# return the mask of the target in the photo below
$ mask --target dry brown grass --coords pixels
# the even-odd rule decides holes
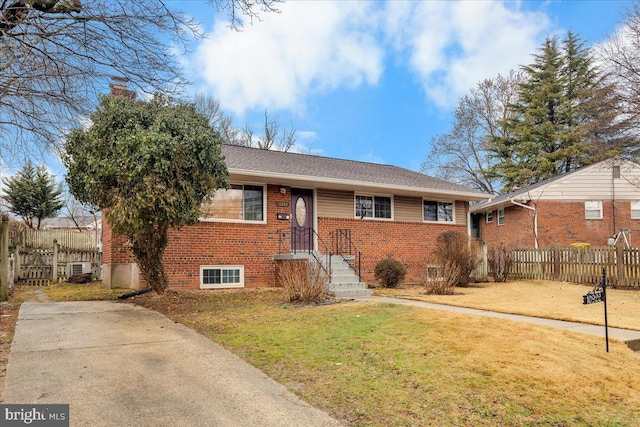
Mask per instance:
[[[598,303],[587,305],[582,305],[582,296],[593,288],[589,286],[579,285],[564,282],[542,281],[511,281],[504,283],[493,283],[479,284],[464,288],[456,288],[454,295],[426,295],[423,286],[415,285],[404,285],[396,289],[374,289],[374,295],[388,296],[413,299],[436,303],[495,311],[499,312],[580,322],[600,325],[604,324],[603,303]],[[609,326],[621,328],[640,330],[640,291],[607,289],[607,305]]]

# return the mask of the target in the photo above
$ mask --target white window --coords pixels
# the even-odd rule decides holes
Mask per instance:
[[[501,226],[505,224],[505,213],[504,209],[499,209],[497,212],[497,222],[498,226]]]
[[[216,266],[200,266],[200,289],[221,288],[229,288],[244,287],[244,266],[240,265],[221,265]]]
[[[640,219],[640,201],[631,201],[631,219]]]
[[[246,185],[232,184],[229,189],[217,190],[209,202],[202,206],[202,214],[205,219],[228,221],[265,222],[265,200],[266,192],[264,186],[260,185]]]
[[[486,213],[486,222],[488,223],[492,223],[493,219],[493,211],[490,211]]]
[[[441,202],[437,201],[423,200],[423,221],[446,222],[454,222],[454,214],[453,203],[449,202]]]
[[[390,219],[392,218],[392,206],[391,197],[364,195],[355,195],[355,214],[356,218],[367,218]]]
[[[592,201],[585,201],[585,219],[603,219],[603,214],[602,201],[596,201],[590,200]]]

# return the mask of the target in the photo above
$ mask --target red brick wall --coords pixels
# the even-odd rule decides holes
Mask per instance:
[[[273,258],[276,253],[289,252],[289,241],[280,247],[278,230],[285,230],[289,235],[290,222],[276,219],[278,213],[290,214],[290,188],[283,195],[280,191],[281,186],[268,185],[267,190],[267,224],[216,222],[204,222],[170,231],[169,242],[163,258],[170,287],[189,288],[200,288],[200,265],[244,265],[245,283],[247,287],[276,285],[276,264]],[[324,241],[331,245],[329,233],[339,228],[352,230],[352,240],[363,252],[362,281],[374,282],[373,269],[379,260],[389,257],[395,258],[408,266],[407,281],[420,281],[425,259],[433,250],[437,236],[443,231],[454,230],[467,234],[467,226],[456,225],[326,218],[318,218],[318,233]],[[103,226],[104,263],[124,263],[133,262],[125,239],[120,236],[114,238],[106,222]]]
[[[134,261],[133,257],[131,253],[128,249],[129,248],[128,239],[125,237],[120,235],[114,234],[112,229],[108,224],[103,212],[102,219],[102,250],[103,248],[102,261],[103,264],[119,263],[129,263]]]
[[[425,259],[429,257],[435,246],[436,239],[441,232],[453,230],[467,234],[467,226],[461,226],[441,224],[431,224],[404,222],[375,221],[352,219],[318,218],[318,225],[319,234],[324,241],[330,242],[329,232],[338,229],[351,229],[351,237],[356,246],[363,252],[362,265],[362,281],[374,283],[374,267],[378,261],[390,257],[397,259],[408,267],[406,281],[421,281]]]
[[[282,229],[289,230],[289,221],[277,220],[277,213],[290,213],[288,205],[283,207],[277,206],[278,202],[290,202],[290,193],[288,188],[286,194],[280,193],[280,186],[269,186],[267,188],[267,224],[259,224],[219,222],[201,222],[192,226],[186,226],[179,230],[171,230],[169,234],[169,242],[163,258],[165,269],[171,287],[181,287],[200,288],[200,265],[244,265],[245,286],[275,286],[275,264],[272,257],[279,252],[279,238],[277,230]],[[105,222],[103,226],[103,263],[122,263],[133,262],[133,258],[128,250],[126,239],[120,236],[112,237],[111,230]]]
[[[589,220],[585,219],[584,201],[540,201],[537,206],[538,212],[538,229],[539,243],[541,247],[557,243],[566,245],[577,242],[587,242],[594,246],[603,246],[607,244],[607,239],[624,228],[635,230],[640,230],[640,220],[631,220],[630,215],[630,201],[615,201],[615,227],[614,222],[613,202],[609,201],[603,201],[603,219]],[[505,209],[505,223],[502,227],[497,225],[497,212],[494,211],[493,223],[487,223],[481,218],[481,237],[489,246],[503,242],[508,245],[526,248],[534,247],[533,228],[533,212],[519,207],[512,206]]]

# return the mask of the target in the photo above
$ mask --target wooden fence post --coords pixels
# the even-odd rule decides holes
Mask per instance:
[[[620,244],[615,246],[616,250],[616,257],[618,285],[621,286],[627,286],[627,279],[625,276],[625,257],[624,259],[625,254],[624,245]]]
[[[14,282],[20,281],[19,280],[21,276],[21,258],[20,254],[21,250],[20,244],[16,245],[14,255],[15,253],[14,270]]]
[[[52,284],[57,284],[58,282],[58,243],[56,239],[54,239],[53,244],[52,266]]]
[[[2,221],[0,231],[0,242],[1,246],[0,253],[0,301],[6,301],[8,298],[8,259],[9,255],[8,250],[8,224],[9,218],[5,213],[2,217]]]

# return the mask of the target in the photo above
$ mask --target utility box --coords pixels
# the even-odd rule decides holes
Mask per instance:
[[[88,274],[92,274],[92,267],[91,262],[75,262],[66,264],[66,274],[67,278],[75,275]]]

